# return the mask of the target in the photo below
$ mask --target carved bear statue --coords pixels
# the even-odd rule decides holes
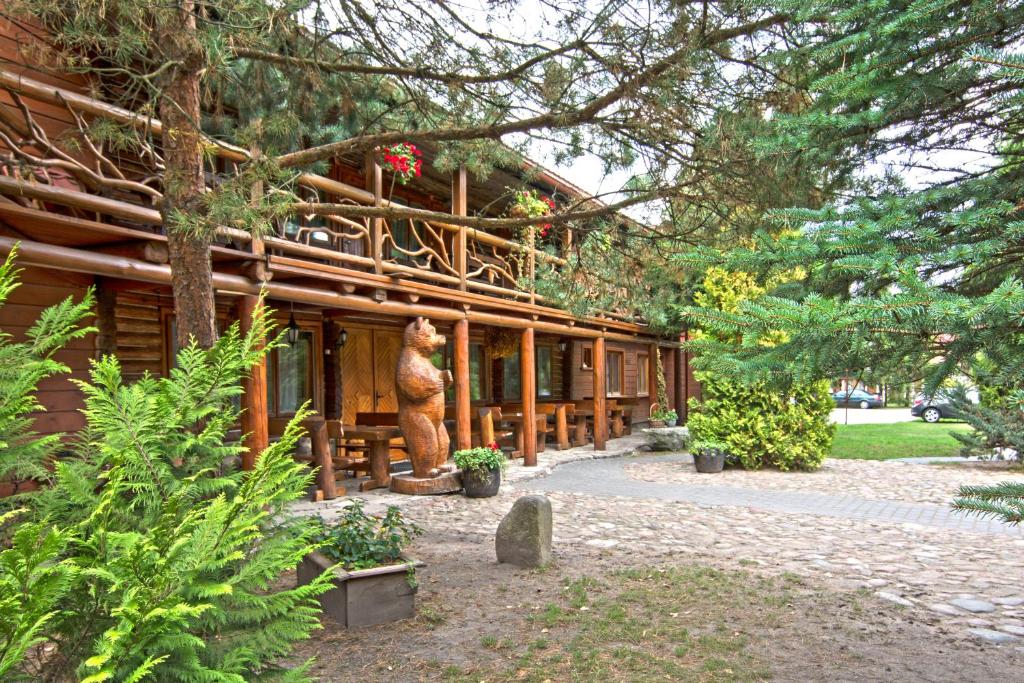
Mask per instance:
[[[444,392],[453,382],[451,372],[438,370],[431,362],[432,354],[445,346],[446,338],[438,333],[426,318],[417,317],[405,330],[397,367],[396,382],[399,412],[399,426],[404,436],[415,478],[438,477],[448,459],[449,437],[443,422],[445,405]]]

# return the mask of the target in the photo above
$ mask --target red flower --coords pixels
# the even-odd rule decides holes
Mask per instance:
[[[501,449],[500,448],[497,442],[493,442],[487,447],[491,449],[496,451]]]
[[[550,209],[554,210],[555,208],[555,203],[551,198],[544,196],[546,197],[542,197],[543,201],[548,205]]]

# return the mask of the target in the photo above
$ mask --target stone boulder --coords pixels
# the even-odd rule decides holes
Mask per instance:
[[[529,495],[517,499],[512,508],[499,525],[496,535],[496,552],[498,562],[528,568],[542,567],[551,560],[552,530],[552,511],[551,504],[547,497],[540,495]]]
[[[685,451],[690,439],[688,429],[685,425],[678,427],[671,427],[649,428],[642,431],[647,448],[652,451],[672,451],[676,452]]]

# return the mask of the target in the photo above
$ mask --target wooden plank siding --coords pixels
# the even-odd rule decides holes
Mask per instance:
[[[656,390],[656,378],[649,378],[650,395],[637,395],[637,355],[646,355],[649,350],[648,344],[632,344],[617,342],[606,342],[606,354],[620,351],[623,355],[624,366],[623,389],[619,398],[637,399],[633,411],[633,422],[646,421],[649,415],[650,405]],[[593,349],[593,342],[576,340],[572,345],[571,362],[572,364],[571,400],[579,400],[593,396],[593,371],[582,367],[584,349]],[[667,372],[671,363],[671,354],[662,349],[662,360]],[[670,403],[672,394],[669,388]],[[610,399],[618,397],[609,395]]]
[[[19,276],[20,285],[0,309],[0,329],[12,336],[14,341],[24,341],[26,333],[39,317],[44,309],[69,297],[80,300],[92,282],[92,277],[71,273],[30,267],[21,269]],[[55,358],[69,367],[72,373],[49,378],[41,383],[37,395],[45,411],[33,415],[35,430],[44,434],[75,431],[85,425],[79,410],[82,405],[82,395],[71,379],[87,379],[90,361],[95,356],[95,335],[91,334],[69,343],[67,347],[56,354]]]

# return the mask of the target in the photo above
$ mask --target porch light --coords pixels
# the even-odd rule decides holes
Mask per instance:
[[[298,342],[300,334],[300,329],[296,321],[293,312],[290,316],[287,328],[286,335],[287,343],[290,345],[294,345]]]
[[[561,353],[565,353],[567,351],[569,343],[566,339],[560,339],[558,343],[558,348]]]
[[[335,342],[335,346],[338,348],[344,347],[347,341],[348,336],[348,332],[345,328],[341,328]]]

